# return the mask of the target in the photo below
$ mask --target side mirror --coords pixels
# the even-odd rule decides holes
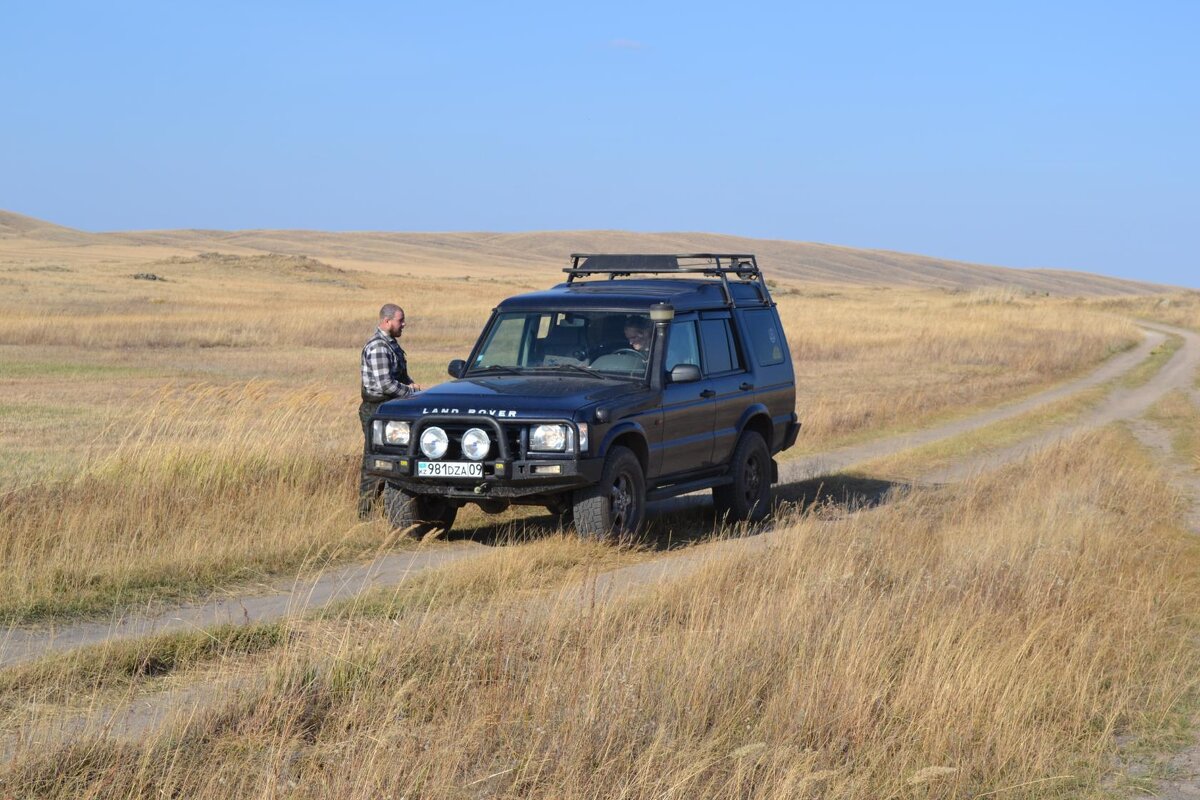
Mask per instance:
[[[461,378],[466,369],[466,361],[462,359],[455,359],[450,361],[447,370],[449,375],[454,378]]]
[[[701,378],[700,368],[693,364],[679,364],[672,369],[669,376],[671,383],[683,383],[699,381]]]

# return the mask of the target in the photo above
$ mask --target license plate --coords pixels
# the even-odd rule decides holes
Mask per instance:
[[[463,477],[467,478],[483,476],[483,466],[481,462],[433,462],[417,461],[417,477]]]

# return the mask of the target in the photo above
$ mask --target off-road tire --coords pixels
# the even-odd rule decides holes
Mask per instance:
[[[384,488],[384,505],[387,519],[396,530],[405,530],[411,537],[420,538],[433,531],[446,532],[451,529],[457,513],[457,506],[444,497],[437,496],[415,495],[389,483]]]
[[[758,522],[764,520],[771,512],[771,477],[772,473],[770,453],[762,436],[755,431],[744,431],[735,448],[731,461],[730,470],[733,481],[730,485],[714,487],[713,492],[714,509],[718,518],[724,518],[730,521],[745,521]]]
[[[641,464],[633,452],[623,447],[613,447],[606,458],[599,483],[574,491],[572,512],[576,531],[580,537],[593,539],[632,538],[639,533],[645,520],[646,502],[645,478]]]

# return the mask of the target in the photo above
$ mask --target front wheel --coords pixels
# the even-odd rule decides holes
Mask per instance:
[[[575,490],[573,498],[573,518],[578,535],[585,538],[606,539],[610,537],[625,538],[635,536],[640,530],[645,519],[646,497],[644,473],[639,461],[633,452],[623,447],[613,447],[605,461],[600,481],[597,485]]]
[[[573,493],[567,492],[562,494],[554,496],[550,501],[546,503],[546,509],[554,519],[557,526],[563,529],[572,523],[573,515]]]
[[[726,517],[732,521],[746,521],[759,522],[767,517],[771,509],[771,459],[767,446],[761,435],[753,431],[746,431],[739,440],[732,457],[730,471],[733,480],[731,484],[713,488],[714,509],[718,518]]]
[[[451,529],[457,513],[457,506],[445,497],[413,494],[389,483],[384,486],[384,504],[387,517],[394,529],[407,530],[411,536],[419,538],[432,531],[446,532]]]

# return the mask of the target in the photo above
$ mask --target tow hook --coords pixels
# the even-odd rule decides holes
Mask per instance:
[[[488,493],[489,489],[488,484],[479,484],[474,487],[474,492],[476,495],[480,495]]]

